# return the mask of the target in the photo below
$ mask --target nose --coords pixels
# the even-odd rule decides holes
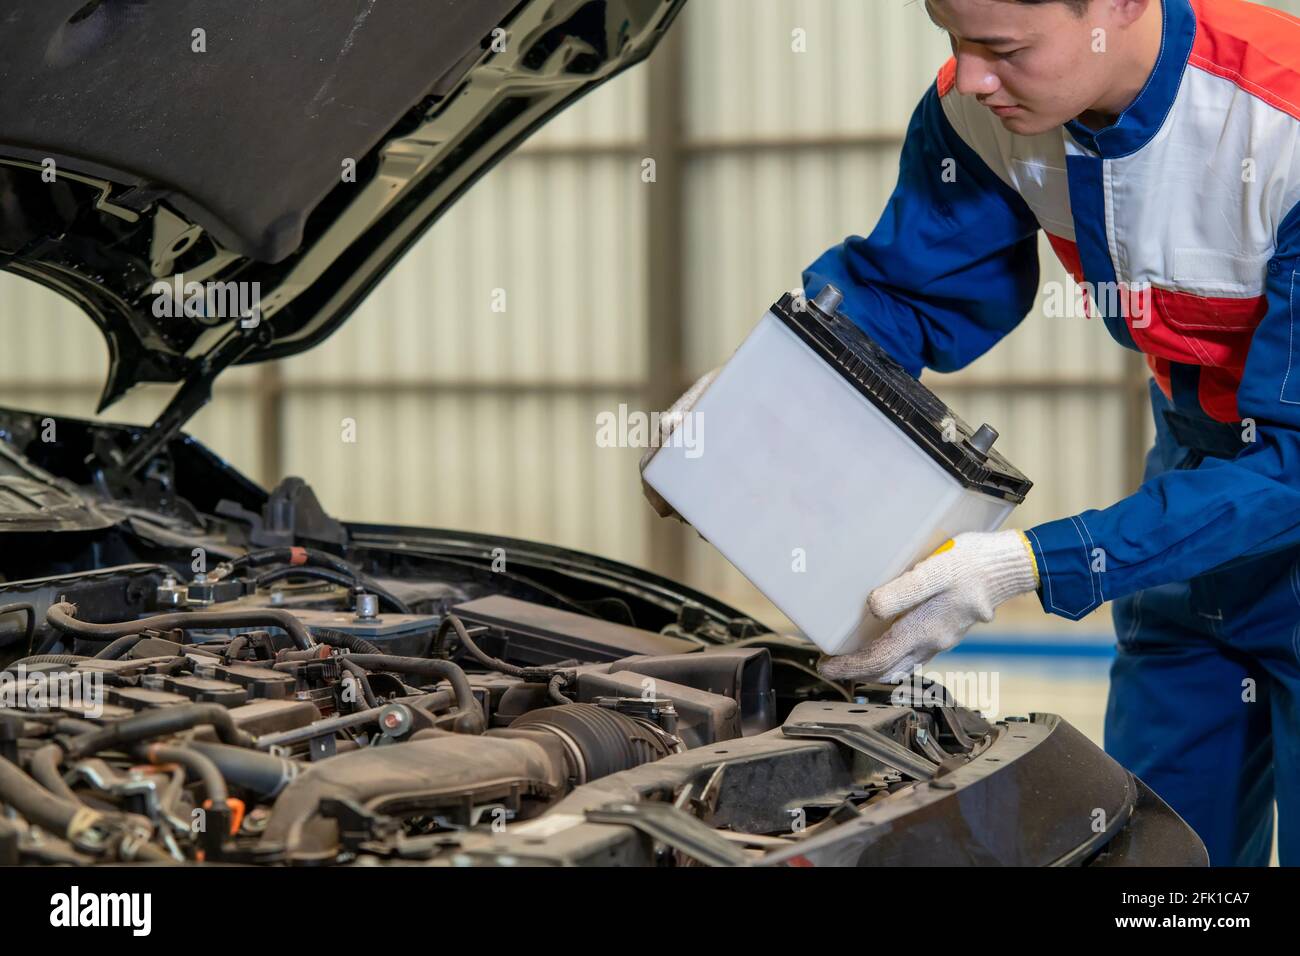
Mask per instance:
[[[956,56],[957,63],[956,78],[956,87],[959,93],[963,95],[988,96],[1000,90],[1001,84],[988,59],[973,52],[958,52]]]

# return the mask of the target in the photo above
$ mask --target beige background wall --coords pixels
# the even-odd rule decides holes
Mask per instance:
[[[948,54],[946,41],[918,4],[900,0],[692,0],[664,50],[561,116],[472,190],[386,280],[344,330],[314,351],[273,368],[234,370],[190,430],[267,485],[287,474],[305,475],[331,511],[347,518],[478,529],[544,540],[656,567],[778,622],[768,605],[695,535],[657,523],[640,499],[635,450],[597,448],[595,414],[619,405],[651,410],[729,354],[770,302],[797,281],[800,269],[834,241],[871,229],[894,183],[899,145],[912,108]],[[1016,522],[1026,525],[1112,502],[1135,481],[1147,416],[1134,400],[1143,374],[1097,322],[1032,315],[1001,347],[958,376],[929,379],[965,418],[998,427],[1003,451],[1038,483]],[[90,416],[107,362],[94,327],[51,294],[0,275],[0,403]],[[161,407],[168,391],[150,388],[108,411],[108,419],[144,421]],[[1033,605],[1006,616],[998,626],[1033,630],[1054,627]],[[1044,281],[1064,279],[1052,255],[1044,254]],[[657,183],[641,181],[646,156],[659,162]],[[357,421],[357,443],[341,441],[343,418]],[[491,310],[496,289],[506,290],[506,312]],[[796,29],[805,31],[806,53],[791,51]],[[1272,4],[1300,13],[1300,0]],[[1084,627],[1105,631],[1105,616]]]

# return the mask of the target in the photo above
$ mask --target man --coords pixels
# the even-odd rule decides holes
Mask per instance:
[[[961,369],[995,344],[1029,312],[1038,286],[1037,231],[1043,228],[1062,263],[1092,294],[1089,307],[1121,345],[1143,352],[1152,371],[1151,393],[1157,436],[1141,489],[1114,505],[1019,531],[963,535],[870,597],[871,612],[894,622],[884,636],[861,652],[822,661],[822,673],[836,679],[895,679],[955,643],[1015,594],[1036,590],[1045,611],[1077,620],[1110,599],[1118,638],[1105,726],[1106,750],[1158,792],[1203,837],[1213,864],[1266,865],[1277,796],[1281,862],[1300,864],[1300,327],[1300,19],[1239,0],[927,0],[927,13],[950,37],[954,53],[920,103],[908,129],[897,188],[871,237],[852,237],[811,264],[803,279],[810,296],[832,282],[846,295],[842,309],[913,373]],[[703,381],[677,407],[686,409],[707,383]]]

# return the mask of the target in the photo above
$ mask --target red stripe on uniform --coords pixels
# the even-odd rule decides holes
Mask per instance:
[[[1146,360],[1158,386],[1167,399],[1172,400],[1172,390],[1170,364],[1168,360],[1154,355],[1147,355]]]
[[[941,68],[937,77],[937,92],[940,97],[946,96],[955,86],[956,78],[956,62],[955,58],[950,58]]]
[[[1227,80],[1276,108],[1300,120],[1300,20],[1282,12],[1239,0],[1193,0],[1198,26],[1196,39],[1189,61],[1191,65]]]
[[[1062,264],[1078,283],[1083,284],[1084,278],[1080,253],[1076,242],[1055,235],[1048,232],[1046,235],[1052,248]]]
[[[1204,297],[1160,288],[1130,292],[1127,322],[1135,344],[1144,352],[1162,390],[1171,397],[1168,366],[1170,362],[1199,366],[1198,400],[1206,414],[1219,421],[1239,421],[1236,397],[1254,330],[1267,312],[1268,302],[1265,296],[1242,299]]]
[[[1062,265],[1080,286],[1084,286],[1085,280],[1079,249],[1076,242],[1055,235],[1045,231],[1048,240]],[[1093,318],[1092,304],[1088,296],[1084,294],[1082,302],[1084,313],[1088,318]]]
[[[1203,367],[1200,372],[1198,387],[1198,398],[1203,411],[1213,419],[1223,422],[1241,422],[1241,417],[1237,403],[1237,394],[1243,375],[1243,368],[1229,368]]]
[[[1209,298],[1158,288],[1130,291],[1126,320],[1135,343],[1144,353],[1160,356],[1179,363],[1222,368],[1239,368],[1243,366],[1253,331],[1268,310],[1267,298],[1262,296],[1246,299]]]
[[[1230,422],[1240,421],[1236,398],[1253,332],[1268,310],[1266,296],[1242,299],[1205,297],[1161,288],[1127,289],[1120,303],[1135,345],[1144,353],[1155,380],[1166,397],[1172,400],[1170,363],[1200,366],[1198,398],[1204,413],[1219,421]],[[1047,232],[1049,242],[1065,269],[1082,285],[1085,281],[1078,245],[1074,242]],[[1085,308],[1091,316],[1090,303],[1085,299]]]

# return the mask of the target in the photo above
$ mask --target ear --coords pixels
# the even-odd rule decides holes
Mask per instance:
[[[1104,0],[1118,25],[1122,27],[1128,27],[1142,18],[1150,7],[1152,0]]]

